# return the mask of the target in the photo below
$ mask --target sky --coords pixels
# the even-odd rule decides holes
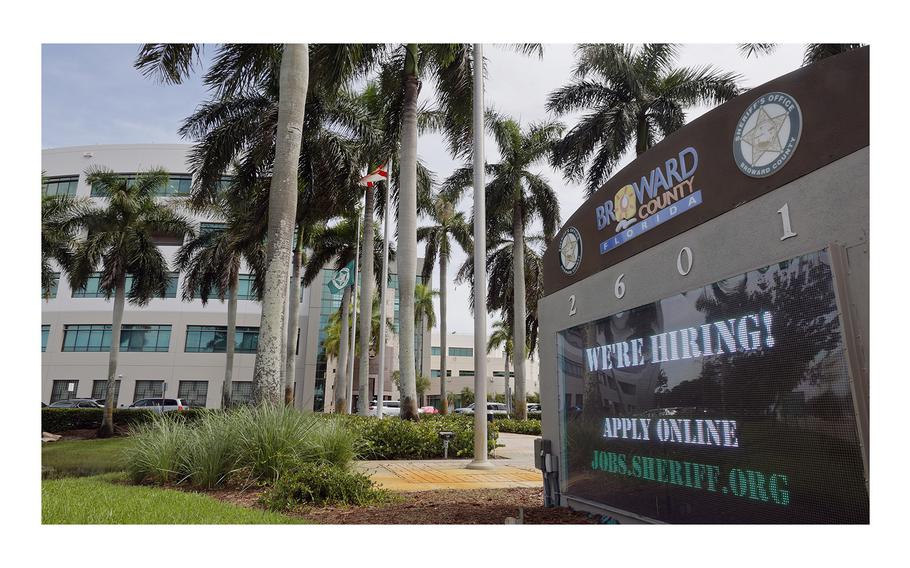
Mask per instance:
[[[178,135],[179,124],[207,97],[198,75],[181,85],[162,85],[141,75],[131,66],[139,47],[135,45],[71,45],[47,44],[42,47],[42,149],[92,144],[191,143]],[[558,118],[570,129],[578,116],[553,117],[544,109],[548,93],[571,81],[574,59],[572,44],[547,44],[542,59],[525,57],[498,46],[485,46],[488,76],[485,81],[485,104],[519,120],[523,127],[532,122]],[[781,45],[773,54],[745,59],[733,44],[695,44],[681,46],[678,66],[711,66],[740,74],[742,87],[750,88],[799,68],[804,48],[799,44]],[[418,153],[440,182],[462,163],[451,158],[440,135],[426,134],[419,138]],[[544,176],[558,194],[562,221],[571,216],[584,200],[582,185],[570,183],[544,162],[531,169]],[[473,318],[468,308],[469,285],[448,282],[448,332],[473,334]],[[450,263],[450,276],[465,261],[466,255],[456,247]],[[493,140],[488,137],[485,144],[486,160],[494,163],[499,158]],[[698,107],[688,110],[686,118],[691,121],[710,109]],[[460,210],[469,211],[471,198],[469,193],[459,205]],[[420,94],[422,99],[433,97],[433,89],[425,87]],[[635,157],[629,153],[622,161],[617,171]],[[540,228],[539,221],[530,227],[530,233]],[[439,288],[438,271],[434,276],[434,287]],[[490,314],[488,328],[498,316]]]

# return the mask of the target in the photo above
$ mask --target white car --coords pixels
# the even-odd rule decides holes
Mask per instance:
[[[492,402],[487,402],[487,415],[500,416],[507,416],[508,414],[505,404]],[[475,404],[473,403],[468,406],[454,410],[456,413],[473,415],[475,412]]]
[[[128,407],[130,409],[140,409],[149,410],[158,413],[162,413],[176,411],[183,411],[189,407],[180,399],[147,398],[138,400]]]
[[[400,401],[383,401],[383,416],[400,416]],[[378,416],[376,402],[370,404],[369,414],[373,416]]]

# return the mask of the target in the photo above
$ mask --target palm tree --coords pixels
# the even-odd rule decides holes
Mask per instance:
[[[580,44],[576,49],[577,62],[574,71],[574,81],[550,94],[546,109],[559,115],[579,111],[590,111],[566,135],[555,148],[552,160],[554,165],[563,168],[568,179],[579,181],[586,178],[586,192],[589,197],[607,179],[622,157],[633,145],[639,156],[664,137],[683,126],[687,107],[700,104],[718,104],[730,100],[740,92],[737,86],[740,75],[720,71],[710,66],[676,68],[674,64],[678,54],[677,46],[670,44],[645,44],[637,49],[630,45],[610,44]],[[593,153],[594,158],[584,174]]]
[[[422,339],[425,331],[431,331],[436,325],[436,316],[433,301],[435,297],[439,296],[439,290],[433,290],[430,283],[424,284],[417,283],[415,287],[415,309],[416,319],[415,323],[418,331]],[[420,361],[418,368],[419,374],[422,375],[426,372],[423,366],[425,344],[421,338],[421,349],[419,353]]]
[[[312,251],[303,273],[302,284],[307,287],[313,283],[324,268],[329,267],[341,269],[355,260],[356,248],[358,237],[356,231],[358,211],[355,209],[335,225],[315,231],[312,240]],[[348,334],[342,334],[339,338],[339,365],[336,389],[335,412],[345,413],[347,408],[347,393],[346,386],[347,374]],[[347,286],[343,292],[340,316],[339,329],[349,329],[348,320],[351,302],[351,286]],[[383,241],[380,237],[374,241],[374,270],[378,276],[381,264]],[[389,254],[393,259],[395,251],[390,247]]]
[[[101,267],[99,288],[107,299],[114,298],[106,398],[104,415],[99,435],[106,436],[113,434],[113,416],[115,381],[120,344],[120,337],[125,301],[128,296],[131,304],[141,306],[147,304],[152,298],[164,295],[169,282],[169,265],[154,241],[156,235],[167,234],[182,238],[195,235],[189,221],[167,204],[157,202],[156,191],[168,182],[167,173],[159,169],[139,174],[130,182],[103,168],[94,168],[87,171],[87,183],[101,188],[107,199],[103,206],[87,206],[71,222],[72,229],[84,231],[88,236],[76,243],[68,271],[72,289],[83,288],[92,274]],[[126,275],[132,275],[132,287],[126,290]]]
[[[499,319],[493,325],[493,333],[491,333],[488,340],[487,349],[488,353],[495,350],[502,350],[504,353],[504,369],[505,399],[510,411],[512,404],[510,389],[510,379],[509,374],[510,360],[513,355],[513,333],[510,323],[506,320]]]
[[[252,195],[256,190],[235,189],[221,194],[216,203],[201,210],[225,221],[225,228],[202,232],[187,241],[178,251],[175,262],[180,271],[184,272],[183,295],[184,300],[191,300],[198,296],[204,306],[210,298],[217,297],[223,301],[227,295],[226,361],[221,401],[222,408],[229,408],[231,404],[233,367],[234,363],[239,278],[241,266],[244,262],[252,275],[252,292],[260,301],[264,268],[265,248],[263,240],[257,236],[262,231],[256,226],[259,220],[255,215],[250,215],[249,202],[256,200]]]
[[[417,229],[417,240],[426,244],[422,274],[425,281],[431,283],[433,268],[438,259],[440,268],[439,279],[440,311],[440,346],[441,352],[440,365],[440,386],[441,414],[447,414],[448,410],[446,391],[447,309],[448,267],[452,246],[450,236],[470,256],[472,252],[472,227],[465,219],[464,213],[455,210],[453,202],[442,195],[437,195],[430,210],[430,216],[434,224]]]
[[[400,123],[394,124],[392,131],[400,131],[401,149],[398,229],[399,233],[399,259],[398,266],[401,300],[400,312],[401,322],[399,360],[401,375],[401,419],[417,420],[414,354],[414,313],[413,296],[416,280],[417,226],[417,167],[418,95],[422,80],[433,84],[438,107],[437,124],[445,132],[450,150],[457,155],[464,155],[470,150],[473,85],[472,81],[473,51],[471,44],[422,44],[410,43],[397,46],[391,51],[389,64],[384,67],[390,71],[383,74],[383,81],[400,81],[394,105],[400,109]],[[541,52],[540,46],[526,45],[518,48],[526,52]]]
[[[803,66],[809,65],[831,56],[862,47],[866,44],[857,43],[853,44],[832,44],[811,43],[806,44],[803,61]],[[739,44],[739,51],[747,58],[754,55],[769,54],[777,49],[778,44],[768,43],[752,43],[748,44]]]
[[[254,372],[254,401],[277,404],[279,400],[284,357],[284,309],[287,303],[289,278],[287,261],[291,255],[290,247],[296,219],[297,174],[309,78],[309,46],[305,44],[286,44],[280,47],[273,44],[251,45],[225,44],[219,48],[219,53],[204,81],[224,101],[248,90],[278,85],[277,137],[270,134],[266,139],[275,141],[274,159],[271,167],[272,185],[269,196],[268,239],[260,337]],[[365,71],[384,48],[376,44],[322,44],[313,48],[314,74],[325,88],[339,86],[357,73]],[[155,75],[165,82],[180,83],[200,62],[198,44],[145,44],[134,65],[148,75]],[[226,171],[224,167],[209,172],[211,176],[220,176]],[[213,187],[212,179],[201,175],[203,185]]]
[[[53,260],[64,270],[69,266],[72,256],[74,243],[77,235],[72,224],[73,219],[78,218],[88,204],[86,200],[63,195],[48,196],[42,194],[41,205],[41,281],[43,296],[47,299],[50,292],[54,287],[59,276],[51,264]]]
[[[537,217],[542,221],[545,241],[551,240],[560,220],[558,200],[554,191],[547,181],[537,173],[533,173],[528,169],[548,157],[564,126],[557,122],[534,123],[524,132],[517,121],[489,112],[488,122],[499,150],[501,162],[486,166],[492,178],[486,187],[488,226],[495,229],[505,229],[502,218],[511,219],[512,247],[513,317],[515,322],[525,322],[527,315],[525,276],[525,228]],[[526,331],[525,325],[514,325],[516,396],[517,402],[516,414],[519,419],[526,419],[525,383]],[[455,171],[446,182],[445,191],[456,195],[471,183],[472,168],[464,167]],[[500,282],[492,278],[490,282]]]

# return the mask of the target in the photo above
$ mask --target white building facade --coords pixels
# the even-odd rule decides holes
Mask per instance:
[[[461,406],[459,393],[466,387],[473,391],[475,386],[474,359],[474,334],[449,334],[447,340],[446,370],[447,372],[446,391],[455,395],[456,407]],[[494,351],[487,354],[487,394],[505,394],[505,356],[503,351]],[[434,332],[432,336],[432,344],[430,362],[430,387],[427,393],[427,404],[438,406],[440,389],[441,363],[442,352],[439,333]],[[539,393],[539,366],[536,359],[529,359],[525,362],[526,376],[526,394]],[[509,376],[509,385],[514,393],[514,362],[510,361]]]
[[[227,303],[214,299],[203,306],[201,300],[182,301],[183,275],[175,271],[165,297],[153,299],[144,307],[125,305],[117,381],[116,406],[121,407],[146,397],[182,398],[193,406],[220,407],[224,373]],[[57,284],[42,301],[42,401],[48,403],[67,398],[101,398],[105,397],[113,303],[98,292],[96,279],[81,290],[72,290],[65,274],[60,274]],[[86,170],[101,166],[128,177],[157,167],[169,171],[169,183],[161,192],[162,199],[189,195],[191,179],[187,161],[188,145],[134,145],[77,146],[42,151],[43,193],[62,194],[101,200],[86,181]],[[340,307],[341,294],[333,294],[327,284],[334,275],[333,270],[324,270],[311,287],[302,289],[296,371],[294,381],[295,405],[302,410],[329,410],[334,376],[321,344],[330,315]],[[260,304],[250,293],[247,269],[242,267],[238,297],[236,349],[232,385],[232,400],[242,403],[250,400],[261,310]],[[392,263],[386,314],[397,322],[397,276]],[[174,271],[173,261],[181,243],[164,238],[157,244]],[[387,376],[397,367],[397,338],[388,333]],[[376,360],[371,361],[370,397],[375,397]],[[194,216],[197,229],[219,220]],[[383,391],[387,398],[393,397],[394,384],[387,378]]]

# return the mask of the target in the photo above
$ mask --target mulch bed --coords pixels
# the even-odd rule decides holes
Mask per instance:
[[[307,507],[294,514],[320,524],[504,524],[507,517],[517,518],[522,507],[524,524],[597,524],[598,520],[566,508],[547,508],[543,506],[543,490],[538,488],[516,488],[512,489],[450,490],[401,493],[396,493],[399,499],[392,503],[363,507]],[[224,489],[207,492],[210,496],[245,507],[258,507],[259,490]]]

